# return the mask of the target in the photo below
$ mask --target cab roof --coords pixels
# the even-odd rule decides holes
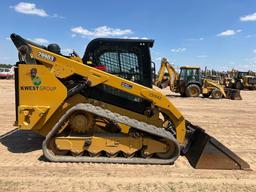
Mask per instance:
[[[134,39],[116,38],[97,38],[92,40],[91,40],[87,46],[87,49],[91,49],[91,47],[102,45],[129,45],[127,46],[131,45],[146,46],[152,48],[154,44],[154,40],[150,39]]]

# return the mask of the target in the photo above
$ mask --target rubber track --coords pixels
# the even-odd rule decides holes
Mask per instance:
[[[147,124],[148,123],[137,121],[139,120],[132,119],[126,116],[121,116],[120,114],[114,113],[110,111],[97,106],[92,105],[87,103],[88,104],[79,104],[71,108],[64,114],[53,128],[48,134],[42,145],[43,152],[45,157],[50,161],[57,162],[82,162],[113,163],[117,163],[140,164],[173,164],[175,160],[179,157],[180,153],[180,145],[171,133],[162,128]],[[109,157],[93,157],[83,156],[79,157],[67,156],[57,156],[51,153],[47,147],[49,142],[52,137],[54,137],[57,132],[61,126],[69,116],[69,115],[78,110],[92,113],[98,116],[120,123],[127,125],[136,129],[168,140],[173,143],[176,147],[175,151],[172,156],[168,159],[150,158],[140,158],[136,157],[132,158],[116,157],[113,158]]]

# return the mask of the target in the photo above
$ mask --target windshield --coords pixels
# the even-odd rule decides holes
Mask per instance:
[[[249,72],[238,72],[238,78],[241,78],[249,74],[247,73]]]
[[[186,80],[186,79],[190,81],[191,80],[199,81],[199,69],[192,69],[182,68],[180,74],[180,80]]]

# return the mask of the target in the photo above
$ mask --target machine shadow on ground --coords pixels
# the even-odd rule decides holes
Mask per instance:
[[[44,137],[30,131],[23,131],[15,129],[13,129],[13,130],[0,136],[0,143],[5,146],[7,147],[8,151],[9,151],[13,153],[28,153],[36,150],[40,150],[42,147],[42,143],[44,139]]]

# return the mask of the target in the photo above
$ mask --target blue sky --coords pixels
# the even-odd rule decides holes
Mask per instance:
[[[234,68],[245,70],[256,70],[256,0],[165,0],[152,1],[146,0],[134,1],[136,0],[124,1],[119,0],[97,1],[84,1],[80,0],[66,1],[49,0],[39,1],[30,1],[2,0],[0,8],[0,21],[2,25],[0,32],[0,63],[9,63],[14,64],[17,59],[17,53],[12,43],[7,37],[14,32],[42,44],[46,44],[55,42],[61,45],[64,54],[75,48],[82,57],[86,45],[92,39],[98,37],[147,38],[156,40],[154,46],[151,50],[152,59],[159,65],[161,57],[166,57],[177,66],[186,65],[198,65],[202,67],[207,66],[214,69],[223,70]]]

